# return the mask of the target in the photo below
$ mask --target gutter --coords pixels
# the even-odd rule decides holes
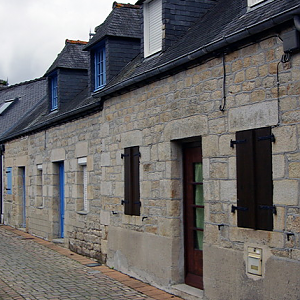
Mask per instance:
[[[252,36],[263,31],[270,29],[273,27],[292,19],[296,15],[300,14],[300,3],[293,8],[282,12],[281,12],[274,16],[258,23],[235,32],[192,51],[173,60],[151,69],[144,73],[135,76],[125,81],[116,84],[104,90],[91,94],[95,98],[101,98],[125,88],[127,88],[138,83],[142,81],[156,76],[159,74],[165,73],[175,68],[188,63],[192,61],[200,58],[213,52]]]

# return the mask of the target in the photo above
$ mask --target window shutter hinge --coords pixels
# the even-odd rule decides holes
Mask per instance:
[[[123,154],[122,152],[121,157],[122,160],[124,157],[129,157],[129,154]]]
[[[135,154],[132,156],[136,156],[141,157],[141,153],[140,152]]]
[[[259,209],[268,210],[272,210],[273,214],[277,215],[277,210],[275,205],[271,206],[263,205],[259,205]]]
[[[134,202],[134,204],[136,204],[140,206],[141,206],[141,202],[139,200],[138,202]]]
[[[247,140],[246,139],[242,140],[238,140],[234,141],[231,139],[230,143],[230,147],[233,148],[234,148],[234,145],[237,144],[241,144],[246,143]]]
[[[247,207],[243,207],[237,206],[232,205],[231,210],[232,213],[235,213],[236,210],[243,211],[248,211],[248,208]]]
[[[274,134],[270,134],[272,135],[266,136],[258,137],[258,141],[269,140],[271,140],[271,142],[275,143],[276,140]]]
[[[121,205],[123,205],[129,203],[129,201],[121,200]]]

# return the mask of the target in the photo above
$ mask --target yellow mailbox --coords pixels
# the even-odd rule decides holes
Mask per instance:
[[[248,267],[247,269],[248,273],[260,276],[262,275],[262,249],[260,248],[252,247],[248,247]]]

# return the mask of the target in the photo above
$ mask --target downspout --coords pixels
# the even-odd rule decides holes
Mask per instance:
[[[4,144],[0,144],[0,157],[1,155],[0,162],[0,224],[3,224],[4,222],[4,214],[3,216],[4,210],[4,203],[3,194],[4,196],[3,189],[4,185],[3,166],[4,156],[5,148]]]

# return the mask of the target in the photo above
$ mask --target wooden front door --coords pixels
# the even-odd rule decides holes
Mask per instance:
[[[184,189],[184,221],[185,237],[184,235],[185,243],[185,283],[194,287],[201,289],[203,289],[203,247],[204,225],[204,207],[203,186],[202,163],[202,152],[200,143],[193,143],[184,145],[183,150]]]

